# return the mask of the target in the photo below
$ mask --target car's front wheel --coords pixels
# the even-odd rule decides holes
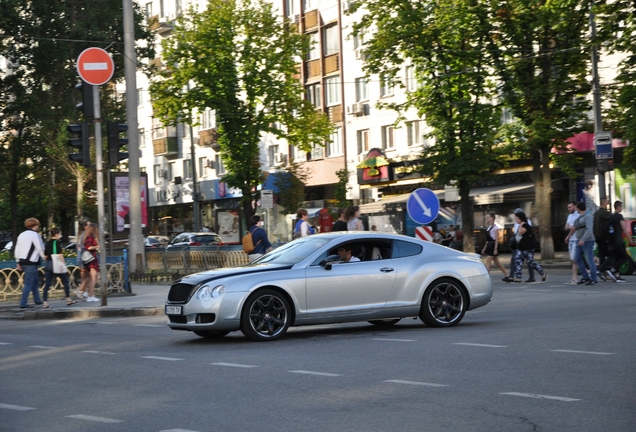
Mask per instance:
[[[401,319],[385,319],[383,320],[377,320],[367,321],[370,323],[376,326],[381,327],[390,327],[398,323]]]
[[[221,331],[217,332],[209,331],[194,331],[192,332],[198,336],[208,339],[219,339],[229,334],[229,331]]]
[[[241,331],[249,338],[256,341],[271,341],[279,338],[286,332],[291,322],[291,313],[290,306],[286,298],[278,291],[271,289],[264,289],[256,292],[249,296],[243,308],[241,319]]]
[[[467,306],[467,298],[464,289],[458,281],[448,278],[442,278],[431,284],[425,291],[419,316],[422,321],[427,325],[433,327],[449,327],[455,325],[461,321],[465,314]]]

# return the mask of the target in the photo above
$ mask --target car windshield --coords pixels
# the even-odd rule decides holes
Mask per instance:
[[[192,242],[205,243],[212,243],[217,241],[221,241],[219,237],[214,235],[198,235],[193,237]]]
[[[307,237],[295,240],[268,253],[255,261],[257,263],[295,264],[301,261],[331,241],[331,239],[316,237]]]

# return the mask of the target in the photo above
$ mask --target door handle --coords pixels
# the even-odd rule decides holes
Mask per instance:
[[[379,270],[382,272],[390,272],[394,271],[394,268],[386,267],[384,267]]]

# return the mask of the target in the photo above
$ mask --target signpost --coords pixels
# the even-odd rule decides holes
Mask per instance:
[[[98,206],[98,223],[100,278],[102,292],[101,301],[101,306],[107,306],[107,252],[104,233],[105,223],[104,192],[103,165],[103,159],[101,125],[102,121],[101,117],[99,93],[99,86],[104,84],[110,80],[114,72],[114,62],[108,53],[100,48],[88,48],[79,55],[76,65],[78,73],[84,82],[92,86],[93,96],[95,156],[96,164],[97,196]],[[111,237],[113,234],[111,226]]]
[[[594,140],[596,156],[596,160],[603,159],[613,159],[613,152],[612,143],[613,139],[611,131],[603,132],[596,132],[595,135]]]
[[[407,211],[410,217],[416,222],[422,224],[427,224],[435,220],[438,215],[440,208],[439,200],[432,190],[424,188],[420,188],[411,193],[407,201]]]
[[[429,227],[426,226],[422,227],[417,227],[415,232],[416,234],[416,238],[422,239],[422,240],[431,242],[433,238],[433,233],[432,231]]]
[[[265,190],[261,190],[261,207],[264,209],[274,209],[273,190],[267,190],[263,189]]]

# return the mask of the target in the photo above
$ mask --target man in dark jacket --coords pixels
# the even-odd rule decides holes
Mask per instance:
[[[599,264],[602,265],[608,254],[608,248],[607,239],[603,230],[606,221],[610,218],[611,214],[607,209],[609,202],[607,198],[601,198],[600,203],[600,208],[595,212],[593,221],[594,227],[593,231],[598,248],[598,252]]]

